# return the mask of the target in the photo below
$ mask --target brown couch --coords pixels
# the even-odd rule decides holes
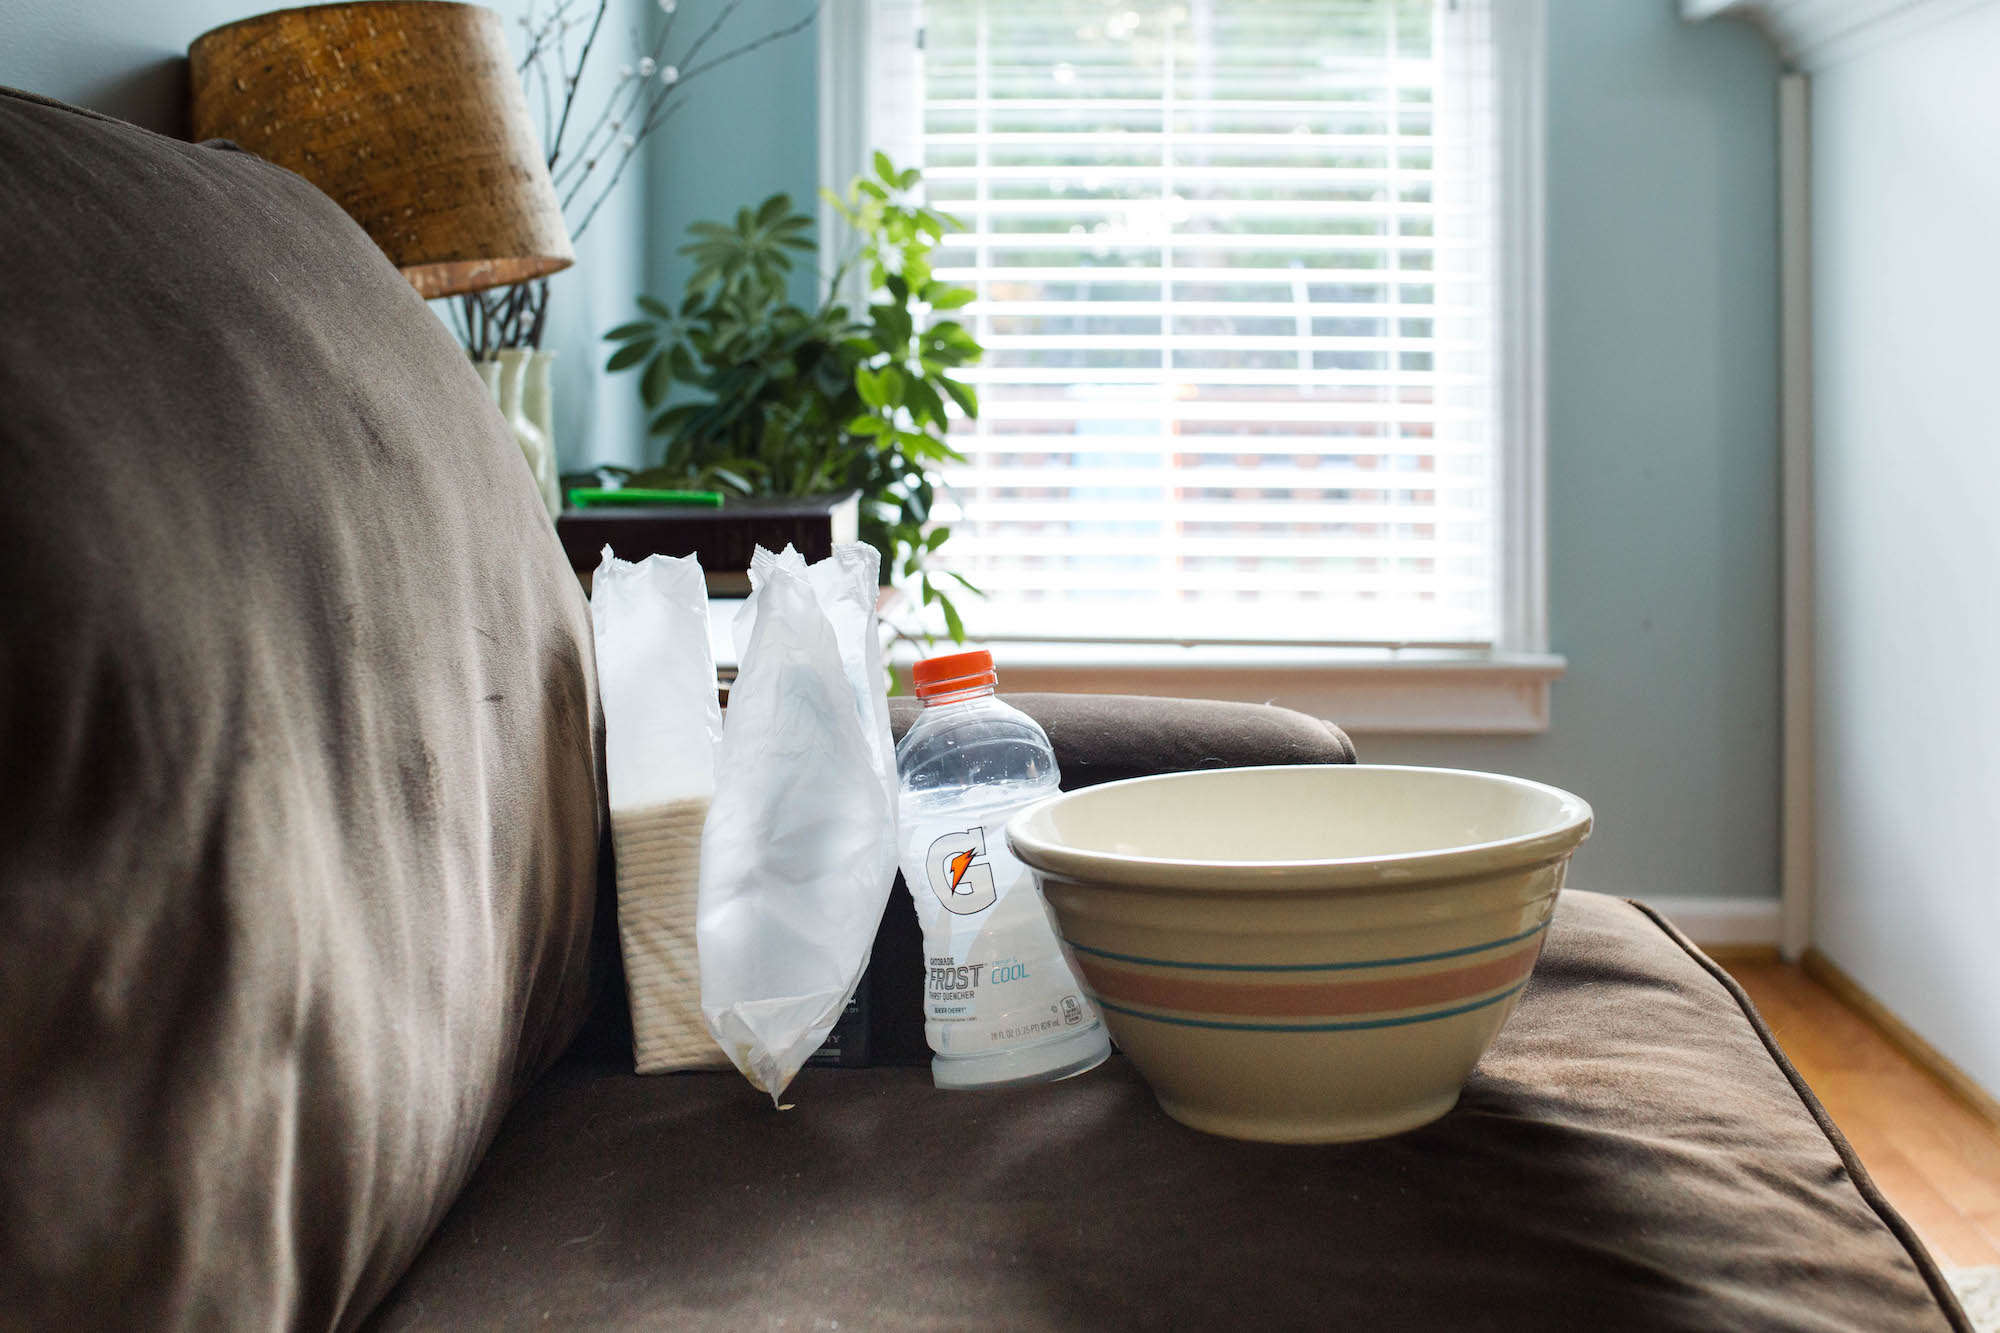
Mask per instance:
[[[232,150],[179,143],[22,94],[0,93],[0,1171],[0,1329],[1315,1328],[1965,1329],[1926,1252],[1875,1189],[1734,984],[1643,906],[1567,893],[1523,1004],[1447,1119],[1393,1141],[1335,1149],[1273,1148],[1208,1138],[1167,1121],[1123,1062],[1059,1085],[981,1096],[935,1092],[920,1061],[909,910],[899,890],[877,946],[877,1068],[808,1070],[783,1114],[734,1075],[633,1076],[604,885],[599,722],[586,611],[502,422],[444,329],[346,216],[298,179]],[[1351,760],[1338,730],[1283,710],[1142,699],[1028,698],[1074,783],[1202,765]]]

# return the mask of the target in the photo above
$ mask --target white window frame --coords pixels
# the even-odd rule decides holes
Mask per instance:
[[[1502,299],[1498,439],[1498,635],[1492,649],[1290,647],[1034,644],[991,645],[1008,690],[1192,696],[1279,704],[1329,718],[1360,734],[1532,734],[1548,730],[1550,685],[1566,671],[1566,659],[1549,651],[1546,561],[1545,0],[1493,0],[1500,109],[1501,191],[1498,264]],[[838,189],[865,169],[875,146],[896,147],[875,107],[882,83],[869,70],[873,0],[828,0],[819,18],[819,165],[821,182]],[[819,235],[838,248],[844,224],[822,205]]]

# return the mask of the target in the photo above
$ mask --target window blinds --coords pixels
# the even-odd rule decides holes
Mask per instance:
[[[974,373],[982,414],[953,432],[967,463],[949,469],[937,519],[953,528],[943,556],[989,595],[961,604],[976,639],[1486,645],[1496,639],[1496,116],[1487,0],[880,0],[872,27],[908,116],[884,115],[891,154],[923,166],[930,201],[965,224],[938,253],[938,274],[977,288],[965,320],[989,352]]]

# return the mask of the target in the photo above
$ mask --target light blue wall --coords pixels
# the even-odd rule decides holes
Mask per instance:
[[[1777,54],[1758,32],[1734,20],[1682,25],[1670,0],[1549,0],[1548,75],[1549,598],[1552,646],[1569,658],[1569,674],[1554,687],[1552,730],[1532,739],[1363,739],[1363,758],[1512,771],[1573,789],[1594,804],[1598,829],[1573,866],[1575,884],[1635,896],[1776,897],[1778,848],[1779,606],[1776,118]]]
[[[68,101],[178,137],[186,134],[186,46],[212,27],[279,7],[278,0],[6,0],[0,15],[0,83]],[[558,353],[555,389],[562,465],[571,468],[590,460],[637,457],[641,423],[638,406],[628,387],[598,375],[597,334],[622,317],[643,277],[646,199],[643,171],[634,170],[580,240],[577,265],[553,278],[552,307],[545,345]],[[614,0],[606,31],[627,46],[631,30],[648,24],[658,12],[652,0]],[[585,84],[585,100],[615,76],[616,60],[592,57],[597,77]],[[529,0],[498,0],[495,4],[519,46],[518,19]]]
[[[1761,36],[1734,21],[1682,26],[1672,0],[1549,0],[1550,603],[1553,646],[1570,659],[1548,735],[1526,739],[1362,738],[1365,759],[1478,766],[1539,777],[1580,791],[1597,807],[1599,831],[1576,862],[1575,883],[1635,895],[1770,897],[1776,895],[1778,670],[1775,55]],[[566,460],[632,461],[641,449],[631,377],[592,377],[598,331],[624,318],[641,278],[659,295],[677,294],[687,266],[675,253],[689,221],[718,216],[784,188],[809,212],[817,189],[816,56],[811,33],[766,48],[688,90],[687,108],[651,145],[650,178],[593,227],[579,271],[560,280],[556,342],[563,348]],[[232,0],[11,1],[0,79],[162,125],[178,99],[177,55],[201,29],[265,6]],[[739,10],[714,50],[751,38],[800,12],[797,0],[766,0]],[[682,0],[681,32],[703,27],[719,0]],[[655,12],[649,0],[620,0],[640,23]]]
[[[703,84],[689,86],[686,107],[652,142],[647,270],[654,294],[677,302],[691,264],[677,253],[691,222],[728,219],[737,209],[781,190],[790,194],[798,211],[817,215],[817,34],[810,29],[759,48],[716,71]],[[740,8],[719,32],[712,47],[725,51],[757,39],[805,14],[804,0],[765,0]],[[690,34],[705,29],[721,8],[720,0],[681,0],[677,22]],[[811,273],[801,270],[794,299],[810,301],[817,289]],[[823,0],[830,5],[858,0]]]

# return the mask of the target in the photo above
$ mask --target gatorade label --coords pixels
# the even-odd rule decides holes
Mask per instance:
[[[1054,919],[1027,869],[1006,846],[1002,822],[915,832],[905,863],[909,870],[921,865],[921,882],[912,892],[925,935],[927,1034],[931,1046],[939,1055],[969,1055],[1037,1042],[1086,1025],[1096,1018],[1062,951]]]

